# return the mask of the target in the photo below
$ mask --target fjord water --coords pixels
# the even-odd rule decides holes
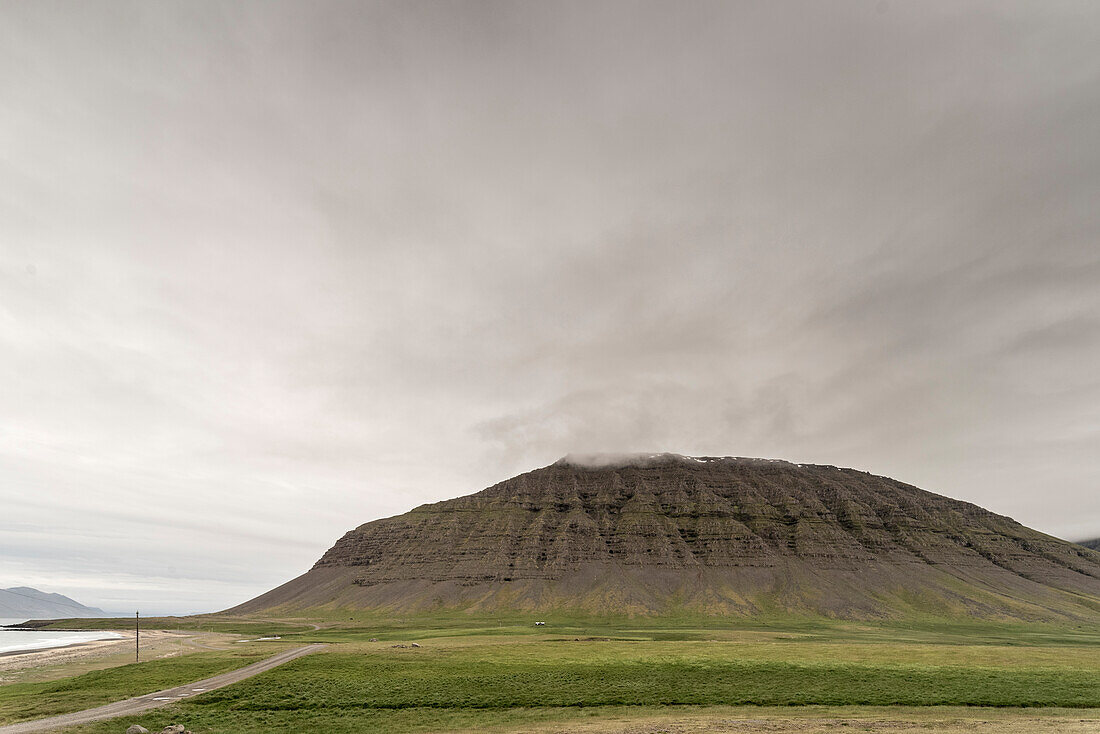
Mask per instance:
[[[46,649],[99,640],[116,639],[121,639],[121,635],[113,632],[103,631],[91,631],[69,632],[46,630],[37,630],[31,631],[0,629],[0,655],[32,650]],[[18,619],[0,619],[0,626],[16,624],[26,620]]]

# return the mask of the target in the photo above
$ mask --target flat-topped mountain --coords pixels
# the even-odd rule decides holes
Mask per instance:
[[[232,610],[239,613],[319,607],[412,611],[452,608],[477,612],[556,609],[597,613],[812,614],[852,617],[927,615],[1047,619],[1100,618],[1100,553],[1048,536],[982,508],[861,471],[773,460],[652,454],[626,457],[569,457],[471,495],[418,507],[403,515],[369,522],[347,533],[306,574]]]
[[[83,605],[66,596],[60,594],[43,592],[30,587],[13,587],[6,589],[0,589],[0,618],[13,618],[41,619],[83,617],[102,617],[107,615],[100,609]]]

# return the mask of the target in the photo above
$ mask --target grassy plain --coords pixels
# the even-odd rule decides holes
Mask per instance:
[[[318,619],[221,623],[282,634],[280,643],[254,643],[250,646],[327,642],[328,649],[242,682],[144,715],[137,721],[153,731],[176,721],[201,734],[315,730],[335,734],[366,731],[411,732],[482,730],[519,731],[747,731],[745,722],[760,722],[753,731],[835,731],[842,719],[846,730],[878,731],[876,722],[911,722],[914,731],[981,730],[982,720],[1007,731],[1100,731],[1100,627],[1011,623],[915,622],[851,622],[817,619],[616,619],[550,616],[545,627],[533,627],[531,618],[453,615],[393,619],[350,613],[333,613]],[[231,657],[258,654],[255,650],[201,653],[164,662],[182,667],[158,669],[156,679],[138,664],[55,682],[50,690],[0,686],[0,717],[7,721],[77,709],[210,675],[255,660]],[[129,722],[103,722],[69,730],[88,734],[122,731]],[[186,671],[184,664],[208,667]]]
[[[132,663],[56,680],[12,683],[0,686],[0,725],[76,711],[194,681],[246,666],[277,652],[280,648],[251,644],[224,650],[206,650],[139,663]]]
[[[148,617],[140,620],[141,628],[148,630],[174,630],[245,635],[255,637],[288,634],[314,629],[314,625],[303,622],[285,622],[265,620],[251,620],[213,615],[200,615],[189,617]],[[19,626],[47,630],[131,630],[134,626],[133,618],[87,618],[32,621]]]

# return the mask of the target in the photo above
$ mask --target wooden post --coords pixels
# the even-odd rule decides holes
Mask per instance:
[[[135,662],[140,662],[140,647],[139,643],[140,637],[140,625],[139,612],[135,611]]]

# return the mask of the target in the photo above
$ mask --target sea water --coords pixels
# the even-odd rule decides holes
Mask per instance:
[[[98,640],[121,639],[122,635],[107,631],[90,631],[68,632],[48,630],[37,630],[29,631],[0,629],[0,655],[29,650],[35,650],[59,647]],[[0,626],[14,624],[26,621],[22,619],[0,619]]]

